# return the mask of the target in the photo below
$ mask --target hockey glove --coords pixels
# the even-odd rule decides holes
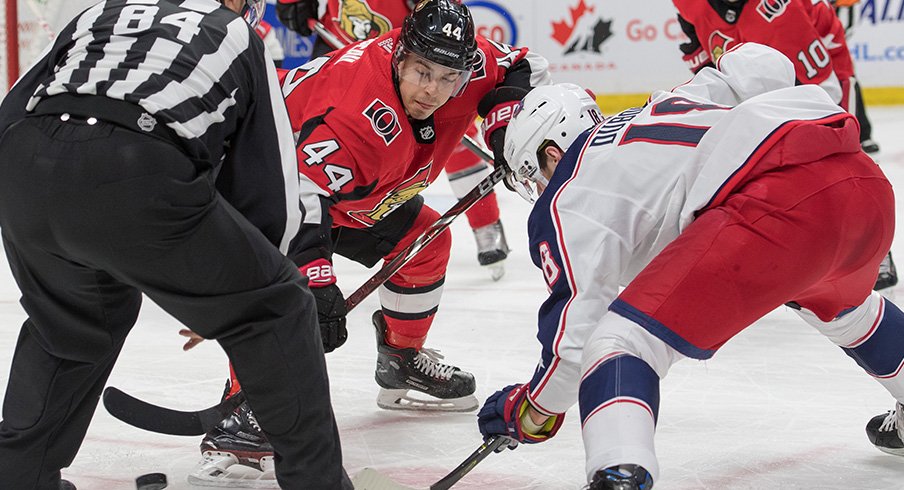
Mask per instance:
[[[502,165],[507,172],[511,172],[504,157],[505,130],[514,113],[516,108],[528,91],[524,88],[511,86],[504,86],[493,89],[483,97],[478,105],[478,114],[482,117],[481,128],[485,143],[493,151],[494,166]]]
[[[478,414],[478,426],[485,440],[494,435],[503,435],[521,443],[536,443],[543,442],[554,436],[562,425],[564,414],[551,416],[542,426],[537,433],[531,433],[524,428],[522,422],[522,416],[527,416],[526,411],[529,405],[527,398],[529,387],[528,383],[518,385],[510,385],[496,392],[488,398]],[[507,446],[513,450],[517,444]]]
[[[317,18],[318,4],[318,0],[278,0],[276,7],[277,17],[287,28],[303,36],[310,36],[312,31],[308,20]]]
[[[309,287],[315,298],[317,306],[318,320],[323,343],[324,352],[331,352],[344,344],[347,339],[346,319],[347,311],[344,296],[336,284],[336,278],[334,274],[332,265],[327,259],[319,258],[299,268],[300,272],[309,278]]]

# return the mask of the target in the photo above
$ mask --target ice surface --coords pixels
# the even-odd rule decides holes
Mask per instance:
[[[781,307],[732,340],[709,362],[680,362],[663,382],[657,448],[663,470],[656,489],[904,489],[904,459],[878,452],[865,438],[864,427],[868,419],[893,407],[892,399],[876,382],[861,372],[853,361],[786,309]],[[464,218],[453,224],[455,243],[441,307],[427,344],[442,350],[448,361],[475,373],[481,400],[503,385],[529,380],[540,349],[535,337],[536,308],[547,294],[542,278],[525,253],[528,205],[501,187],[498,194],[512,251],[504,279],[495,284],[477,264],[474,241]],[[375,352],[370,315],[379,306],[375,293],[349,314],[349,342],[328,357],[334,405],[343,443],[345,464],[350,473],[372,466],[406,484],[426,487],[456,466],[480,444],[475,414],[423,414],[380,410],[374,402],[378,388],[373,379]],[[136,396],[180,410],[206,407],[219,399],[227,371],[225,357],[214,342],[206,342],[187,354],[181,351],[180,325],[148,300],[108,383]],[[168,474],[171,489],[194,489],[184,478],[199,458],[198,439],[146,433],[116,421],[101,407],[97,412],[79,456],[63,474],[81,489],[133,490],[135,476],[154,471]],[[559,490],[580,488],[584,483],[584,459],[577,411],[571,410],[559,435],[549,442],[489,456],[455,487],[465,489]],[[870,108],[876,140],[882,145],[880,164],[894,184],[904,180],[904,108]],[[25,315],[18,304],[18,291],[4,262],[0,272],[0,381],[5,386],[16,335]],[[373,272],[339,258],[336,263],[342,289],[350,293]],[[426,192],[430,204],[443,209],[454,201],[443,179]],[[900,266],[904,266],[904,238],[899,238],[893,248]],[[904,199],[899,199],[898,214],[903,216]]]

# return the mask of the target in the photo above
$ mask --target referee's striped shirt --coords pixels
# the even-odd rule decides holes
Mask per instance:
[[[299,230],[301,215],[298,196],[298,175],[293,136],[274,67],[262,42],[244,20],[216,0],[107,0],[88,9],[67,25],[52,44],[12,89],[0,107],[0,133],[34,109],[41,100],[58,94],[95,95],[136,103],[184,140],[182,147],[202,171],[209,170],[217,174],[217,187],[222,195],[286,254],[289,242]]]

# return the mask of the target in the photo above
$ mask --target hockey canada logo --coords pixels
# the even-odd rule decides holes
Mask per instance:
[[[401,183],[387,194],[373,209],[369,210],[349,211],[348,214],[351,218],[369,227],[374,225],[425,189],[426,189],[430,182],[429,176],[432,165],[432,161],[424,167],[418,170],[415,175]]]
[[[569,8],[570,18],[552,22],[552,38],[559,44],[566,47],[565,55],[577,52],[587,52],[600,53],[602,44],[612,36],[611,20],[607,21],[593,15],[597,7],[588,7],[584,0],[580,0],[577,6]]]
[[[731,37],[724,34],[717,30],[710,35],[708,44],[710,47],[711,59],[715,64],[719,59],[731,46],[731,45],[735,40]]]
[[[766,21],[771,23],[775,18],[781,15],[786,11],[787,7],[791,0],[760,0],[760,1],[756,8],[757,11]]]
[[[402,131],[397,115],[393,109],[378,99],[375,99],[365,110],[362,114],[368,118],[374,130],[384,141],[388,147],[392,142]]]

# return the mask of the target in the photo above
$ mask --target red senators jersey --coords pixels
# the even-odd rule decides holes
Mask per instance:
[[[685,53],[684,59],[695,72],[710,61],[715,62],[728,49],[741,42],[754,42],[767,45],[780,51],[794,62],[797,79],[802,83],[821,84],[830,79],[833,73],[841,80],[845,80],[853,75],[853,67],[845,41],[843,27],[829,4],[824,0],[749,0],[734,7],[717,0],[672,0],[684,22],[682,26],[692,41],[681,48]],[[696,42],[699,48],[687,49]]]
[[[409,0],[328,0],[326,10],[321,20],[326,29],[345,42],[349,43],[378,37],[397,27],[401,27],[404,19],[411,11],[413,2]]]
[[[284,95],[297,142],[299,171],[303,178],[303,195],[306,179],[316,185],[317,192],[328,204],[332,225],[359,228],[370,227],[423,190],[437,178],[447,160],[477,116],[477,106],[482,97],[499,84],[522,86],[549,82],[546,60],[523,48],[514,48],[477,37],[480,62],[463,94],[451,99],[426,120],[409,120],[396,89],[391,66],[391,57],[400,32],[396,29],[381,37],[354,44],[280,75]],[[310,197],[302,195],[307,208]]]

